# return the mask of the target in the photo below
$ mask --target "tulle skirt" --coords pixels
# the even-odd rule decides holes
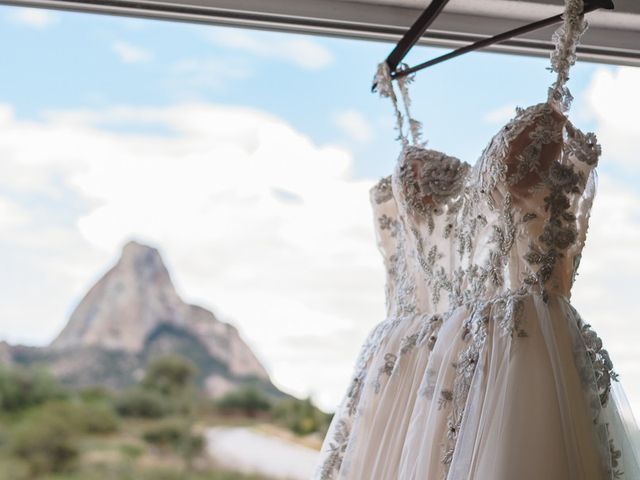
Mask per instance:
[[[321,459],[313,479],[404,480],[581,480],[640,479],[640,470],[633,439],[636,433],[635,422],[602,343],[594,331],[584,322],[565,297],[553,294],[545,301],[535,293],[509,295],[459,307],[440,315],[411,315],[386,320],[375,327],[364,344],[348,390],[333,419],[321,451]]]

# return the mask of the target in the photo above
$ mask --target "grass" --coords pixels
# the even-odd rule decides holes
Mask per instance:
[[[80,471],[73,474],[49,476],[41,478],[44,480],[266,480],[264,476],[246,475],[235,472],[222,471],[202,473],[193,473],[187,474],[179,470],[155,469],[137,469],[129,471],[119,471],[116,469],[111,468],[100,471],[94,469],[86,471]]]
[[[99,388],[79,391],[65,390],[50,377],[38,371],[14,370],[0,366],[0,480],[269,480],[263,476],[228,471],[217,465],[207,453],[205,432],[207,428],[222,426],[247,427],[318,449],[323,430],[328,424],[329,416],[316,408],[309,399],[287,398],[275,401],[253,386],[240,390],[228,398],[214,402],[196,389],[193,377],[195,373],[190,363],[177,357],[168,357],[150,366],[143,380],[135,389],[136,394]],[[150,394],[163,404],[157,412],[149,406]]]
[[[135,419],[128,419],[122,422],[117,432],[106,435],[84,435],[77,439],[80,455],[71,472],[36,476],[29,475],[27,466],[6,455],[0,455],[0,480],[270,480],[266,477],[258,475],[249,475],[221,469],[214,464],[206,455],[202,454],[195,459],[192,471],[186,472],[183,460],[178,453],[169,448],[160,448],[150,445],[142,439],[143,432],[159,424],[163,420]],[[252,423],[243,419],[227,419],[223,422],[208,421],[200,425],[199,430],[219,424],[248,426]]]

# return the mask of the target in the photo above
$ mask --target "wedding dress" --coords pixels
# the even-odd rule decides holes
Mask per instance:
[[[595,170],[601,151],[594,134],[581,132],[565,116],[572,98],[565,85],[579,39],[586,27],[582,0],[566,0],[563,23],[554,35],[555,50],[551,56],[552,69],[557,75],[545,102],[517,110],[515,117],[494,136],[474,166],[426,146],[420,139],[420,124],[409,114],[408,76],[398,81],[405,112],[401,113],[386,63],[380,64],[376,76],[381,95],[392,100],[403,147],[394,172],[371,189],[378,244],[387,270],[386,293],[387,317],[371,331],[361,350],[350,385],[335,414],[323,445],[315,479],[399,480],[640,480],[640,469],[632,441],[637,429],[608,354],[598,336],[570,304],[570,291],[579,264],[596,184]],[[402,132],[406,114],[412,142]]]

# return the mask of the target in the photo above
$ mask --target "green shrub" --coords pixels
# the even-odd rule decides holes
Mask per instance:
[[[160,448],[169,448],[182,456],[189,466],[194,458],[203,450],[205,442],[203,436],[192,432],[190,423],[183,419],[173,418],[162,420],[162,421],[146,429],[142,436],[147,443]]]
[[[28,464],[23,461],[13,457],[5,456],[0,457],[0,480],[31,480],[34,476],[30,471]]]
[[[133,389],[120,394],[115,401],[115,407],[117,412],[121,415],[127,417],[154,418],[159,418],[163,417],[169,413],[171,409],[168,400],[159,393],[154,391],[139,389]]]
[[[185,473],[184,468],[177,468],[167,467],[163,468],[155,467],[149,467],[145,468],[138,468],[128,471],[117,471],[112,468],[103,470],[94,468],[90,470],[84,470],[72,475],[66,475],[51,477],[47,477],[46,480],[267,480],[267,478],[259,475],[245,474],[237,472],[216,470],[203,472],[193,472]],[[0,476],[0,480],[19,480],[14,478],[9,478],[5,479]]]
[[[145,441],[155,446],[166,447],[170,446],[174,447],[180,444],[185,434],[185,423],[182,421],[174,419],[166,419],[146,429],[142,436]]]
[[[38,414],[28,416],[17,425],[13,430],[9,447],[10,453],[27,464],[30,472],[34,476],[50,473],[62,472],[70,469],[74,464],[79,452],[75,442],[73,429],[65,419],[53,415],[49,412],[38,412]]]
[[[304,399],[287,398],[279,401],[273,408],[273,417],[275,421],[288,428],[295,433],[300,435],[304,435],[316,432],[321,434],[325,434],[330,422],[331,416],[323,412],[314,406],[310,398]]]
[[[119,420],[114,410],[109,404],[103,403],[87,403],[76,399],[72,400],[51,402],[44,405],[33,411],[30,416],[36,418],[56,418],[64,422],[67,427],[76,433],[103,434],[108,434],[117,431],[119,426]]]
[[[217,407],[223,411],[239,411],[250,416],[255,416],[260,412],[264,412],[269,411],[272,407],[270,399],[262,392],[255,387],[251,386],[232,391],[225,395],[216,402]]]
[[[99,434],[108,434],[116,432],[119,428],[119,419],[114,409],[110,404],[102,403],[86,403],[76,408],[80,428],[84,433]]]
[[[24,409],[44,403],[50,400],[62,398],[66,396],[66,392],[52,376],[43,370],[31,369],[16,367],[9,368],[0,366],[0,410],[7,412],[13,412]]]
[[[86,402],[105,402],[112,401],[113,395],[111,391],[103,387],[99,386],[93,386],[82,389],[78,392],[82,400]]]
[[[197,372],[195,365],[187,359],[178,355],[168,355],[170,356],[161,357],[151,362],[147,367],[142,384],[144,388],[157,391],[165,395],[174,395],[183,392],[194,384]]]

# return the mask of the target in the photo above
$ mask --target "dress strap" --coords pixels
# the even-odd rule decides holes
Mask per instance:
[[[413,145],[424,147],[427,141],[421,141],[422,131],[421,133],[422,124],[411,116],[410,110],[411,102],[407,85],[413,82],[416,74],[401,76],[397,80],[404,111],[404,115],[400,110],[398,97],[396,93],[388,64],[384,61],[378,65],[374,80],[377,86],[380,97],[386,97],[390,98],[395,112],[396,122],[396,129],[398,132],[396,139],[402,142],[403,147],[409,146],[409,141],[404,132],[404,121],[405,115],[408,120],[409,131]],[[409,67],[403,63],[399,66],[399,70]]]
[[[549,89],[548,94],[548,101],[554,103],[564,112],[569,110],[573,98],[566,84],[569,78],[569,70],[576,60],[576,49],[582,35],[587,27],[587,22],[584,17],[584,0],[565,0],[565,8],[563,14],[563,24],[553,33],[552,40],[555,46],[554,50],[551,54],[551,66],[547,69],[557,73],[556,79]]]

